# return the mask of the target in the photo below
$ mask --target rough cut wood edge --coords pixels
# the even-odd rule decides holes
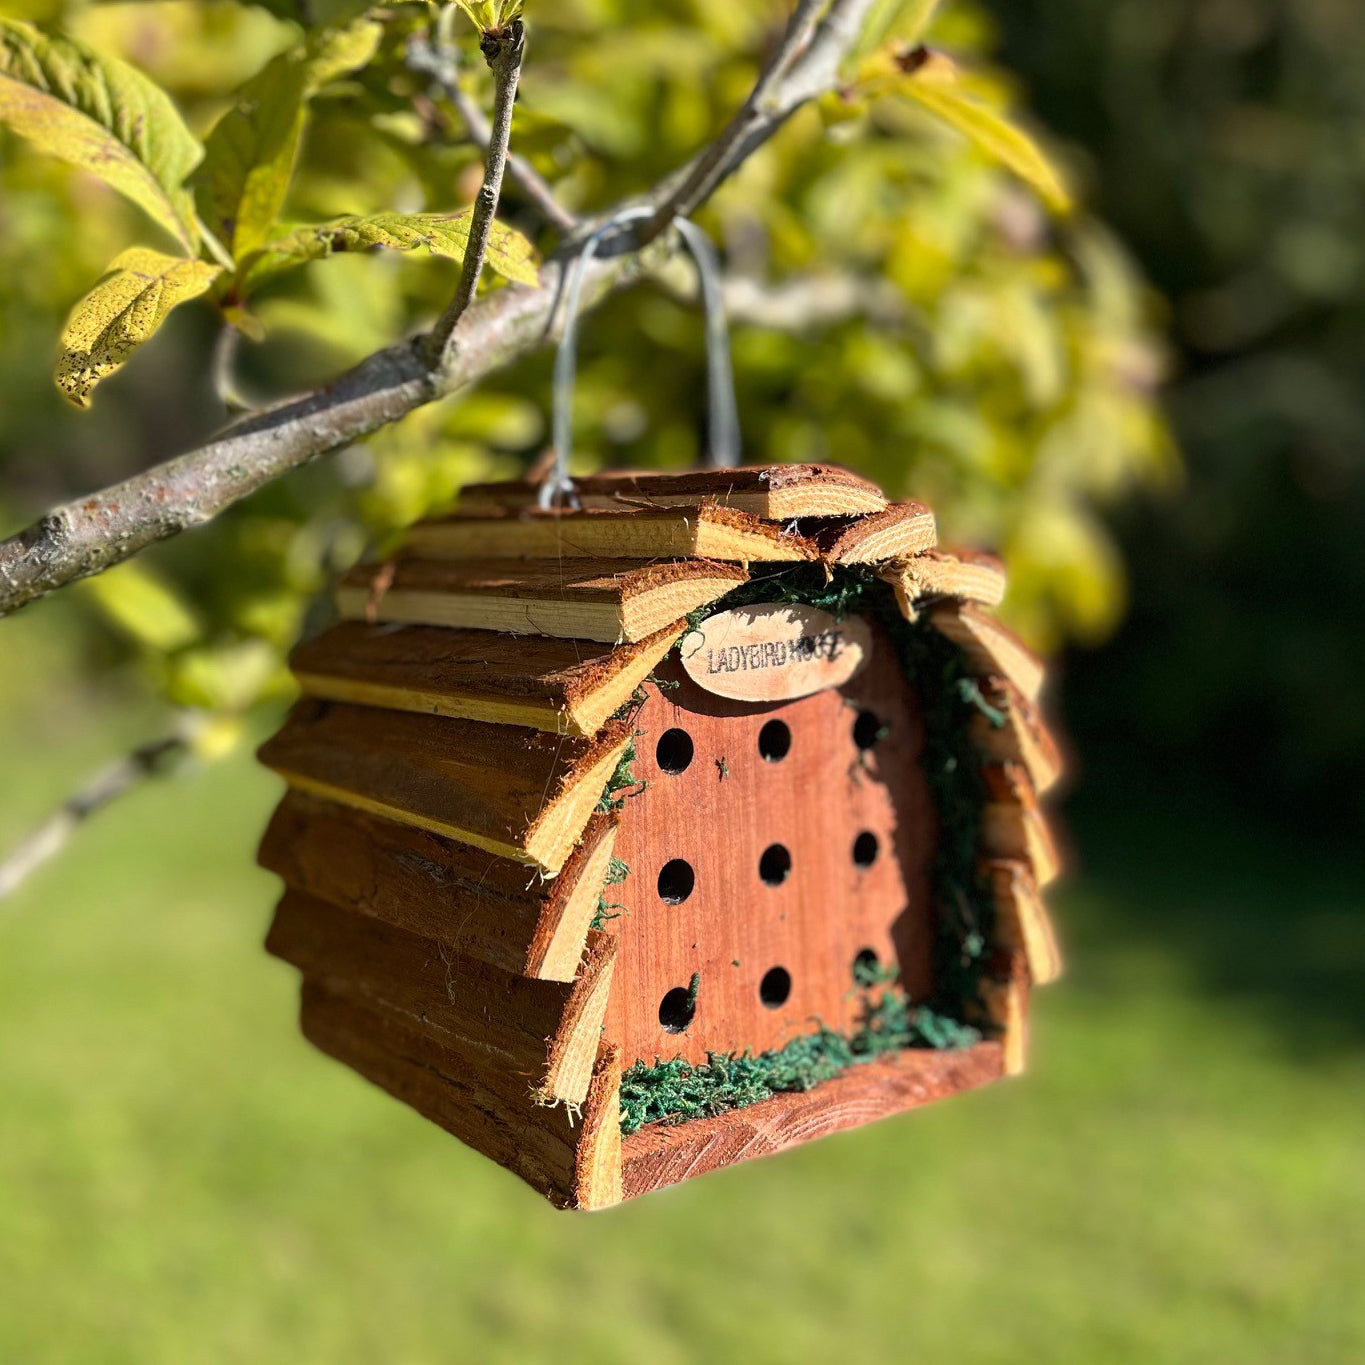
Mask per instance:
[[[748,575],[740,566],[705,560],[675,560],[652,563],[624,560],[512,561],[452,561],[408,560],[392,565],[358,567],[345,577],[337,593],[338,610],[348,619],[436,625],[608,642],[639,642],[747,581]]]
[[[576,641],[519,637],[489,631],[457,630],[424,625],[373,626],[355,620],[343,622],[297,648],[290,663],[304,695],[335,701],[494,723],[526,726],[557,733],[592,736],[628,701],[686,629],[681,619],[635,644],[601,647]]]
[[[523,862],[503,858],[455,840],[290,789],[277,808],[262,839],[257,861],[293,888],[324,901],[451,946],[459,954],[484,961],[509,972],[543,980],[568,981],[574,977],[602,891],[615,840],[617,820],[614,814],[596,813],[558,876],[549,881]]]
[[[823,562],[831,565],[872,564],[901,559],[933,548],[937,542],[937,530],[934,516],[930,508],[920,502],[908,501],[891,505],[879,512],[850,521],[801,525],[804,533],[813,533]]]
[[[1026,771],[1021,764],[985,764],[982,769],[989,797],[982,808],[981,847],[986,855],[1026,861],[1038,886],[1046,886],[1061,873],[1061,857]]]
[[[1044,664],[1020,639],[991,616],[977,608],[959,603],[944,603],[931,608],[926,614],[932,625],[960,647],[969,666],[977,676],[1004,678],[1030,701],[1036,703],[1045,679]]]
[[[1026,1070],[1028,1042],[1028,1009],[1029,987],[1026,967],[1020,954],[1010,957],[1007,980],[1001,981],[989,980],[982,986],[988,1018],[1000,1036],[1004,1074],[1009,1077],[1021,1074]]]
[[[584,1101],[601,1032],[617,945],[610,936],[593,932],[574,981],[566,983],[529,980],[456,953],[447,945],[347,911],[290,889],[281,898],[266,939],[267,951],[294,966],[305,977],[432,1038],[474,1070],[493,1068],[523,1077],[540,1099],[578,1104]]]
[[[1002,680],[986,679],[980,684],[984,700],[1004,716],[1004,725],[997,725],[985,714],[974,714],[969,723],[969,735],[976,750],[993,763],[1020,762],[1028,772],[1035,790],[1041,794],[1055,785],[1064,774],[1065,764],[1059,747],[1044,723],[1037,708],[1015,688]]]
[[[538,1104],[523,1078],[496,1072],[474,1073],[435,1041],[314,983],[305,982],[301,994],[301,1027],[309,1041],[531,1185],[560,1207],[604,1207],[620,1198],[619,1157],[613,1158],[619,1140],[619,1060],[610,1048],[600,1047],[586,1099],[582,1107]]]
[[[1063,971],[1063,959],[1051,919],[1028,866],[1019,860],[995,859],[986,861],[983,869],[991,886],[1001,944],[1012,954],[1022,954],[1031,984],[1041,986],[1056,980]]]
[[[299,790],[407,824],[558,873],[581,836],[631,738],[629,726],[613,721],[593,741],[549,736],[536,731],[327,703],[301,702],[285,726],[258,751],[258,758]]]
[[[999,1042],[985,1042],[957,1051],[908,1050],[888,1059],[862,1065],[803,1094],[783,1095],[709,1119],[695,1120],[679,1125],[652,1124],[622,1139],[623,1197],[632,1198],[713,1171],[940,1100],[997,1079],[1004,1074],[1004,1050]]]
[[[952,553],[931,550],[885,565],[879,575],[893,586],[901,613],[909,620],[916,620],[924,602],[942,598],[954,598],[990,607],[998,605],[1004,598],[1007,582],[1004,564],[993,556],[981,554]]]
[[[696,508],[658,508],[545,512],[527,508],[518,514],[502,512],[458,513],[413,526],[405,541],[405,551],[427,559],[628,559],[697,558],[745,563],[753,561],[802,561],[816,559],[815,546],[808,540],[749,513],[704,502]]]
[[[775,465],[722,470],[700,470],[677,474],[642,471],[609,472],[577,480],[575,486],[582,507],[600,508],[697,506],[707,501],[777,522],[808,517],[860,515],[878,512],[887,505],[881,490],[867,479],[839,467],[819,465]],[[470,485],[460,492],[459,510],[487,508],[517,510],[536,503],[540,486],[526,481]]]

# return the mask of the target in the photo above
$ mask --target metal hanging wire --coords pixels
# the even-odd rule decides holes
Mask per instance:
[[[693,258],[698,273],[705,316],[708,386],[708,464],[717,468],[732,468],[739,464],[741,442],[727,324],[724,310],[719,257],[710,239],[691,221],[680,217],[673,222]],[[572,448],[572,400],[576,377],[578,328],[582,290],[586,272],[603,241],[624,224],[653,216],[654,209],[642,206],[625,210],[598,226],[569,265],[564,327],[555,362],[552,396],[552,437],[556,460],[540,488],[538,502],[543,510],[562,504],[577,507],[578,499],[568,469]]]

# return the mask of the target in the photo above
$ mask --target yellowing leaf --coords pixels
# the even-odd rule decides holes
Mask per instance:
[[[340,252],[352,252],[378,248],[408,252],[423,247],[442,257],[462,262],[468,242],[472,210],[463,210],[454,214],[414,214],[384,213],[362,217],[347,217],[317,226],[299,228],[286,237],[268,244],[246,265],[244,284],[249,288],[268,275],[290,266]],[[536,251],[524,236],[502,223],[493,222],[486,259],[487,266],[508,280],[533,286],[539,284]]]
[[[895,89],[962,133],[983,153],[1006,167],[1032,187],[1053,210],[1060,212],[1070,211],[1071,198],[1060,177],[1031,138],[996,111],[969,95],[956,84],[955,70],[950,63],[930,57],[919,69],[910,70],[897,82]]]
[[[163,651],[176,650],[199,638],[202,627],[194,612],[168,583],[148,568],[136,562],[127,562],[96,577],[82,581],[82,590],[96,602],[105,616],[139,644]]]
[[[185,125],[169,97],[144,75],[122,61],[96,53],[75,40],[45,34],[28,24],[0,19],[0,120],[45,152],[95,174],[139,205],[192,252],[198,248],[198,233],[185,180],[202,157],[202,148]]]
[[[221,272],[219,266],[170,256],[145,248],[132,248],[115,259],[101,281],[74,307],[61,337],[55,381],[64,394],[80,407],[88,405],[90,394],[102,379],[120,368],[132,351],[152,336],[173,307],[205,292]]]
[[[235,105],[220,118],[207,139],[204,161],[195,178],[195,195],[200,216],[238,262],[263,244],[275,226],[291,181],[303,127],[307,99],[317,88],[367,63],[375,53],[381,34],[380,26],[366,21],[346,29],[316,33],[304,45],[276,57],[239,90]]]

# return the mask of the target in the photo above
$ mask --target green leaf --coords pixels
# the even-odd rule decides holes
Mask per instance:
[[[268,244],[246,264],[242,286],[248,290],[269,275],[292,266],[340,252],[364,251],[375,247],[408,252],[425,246],[434,255],[462,262],[468,242],[473,210],[466,209],[454,214],[411,214],[389,213],[341,218],[325,224],[297,229],[286,237]],[[495,221],[492,226],[486,259],[487,266],[510,281],[535,286],[539,283],[536,253],[530,242],[514,229]]]
[[[955,66],[946,58],[921,47],[898,53],[892,60],[896,74],[891,88],[897,93],[909,98],[966,136],[984,154],[1001,164],[1033,188],[1054,211],[1065,213],[1073,207],[1071,197],[1061,178],[1031,138],[995,110],[968,94],[961,86]]]
[[[208,137],[204,161],[195,178],[196,201],[201,217],[237,262],[262,245],[275,227],[291,181],[304,124],[307,100],[318,88],[371,61],[382,33],[380,26],[367,21],[346,29],[316,33],[304,45],[276,57],[239,90],[234,106],[223,115]]]
[[[127,63],[96,53],[75,40],[47,35],[25,23],[0,20],[0,119],[40,149],[96,175],[139,205],[191,252],[197,251],[199,237],[190,197],[183,184],[204,153],[165,92]]]
[[[192,609],[172,586],[151,570],[136,562],[127,562],[82,583],[82,590],[97,603],[104,615],[137,643],[161,651],[172,651],[197,640],[203,628]]]
[[[221,272],[220,267],[204,262],[173,257],[145,248],[133,248],[116,257],[105,276],[73,309],[60,339],[61,348],[55,377],[58,388],[75,404],[86,407],[96,385],[124,364],[131,353],[155,333],[163,320],[177,305],[204,293]]]

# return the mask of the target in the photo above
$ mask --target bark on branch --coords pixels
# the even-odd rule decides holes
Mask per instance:
[[[539,289],[511,286],[460,308],[455,346],[446,345],[443,360],[434,364],[426,339],[418,338],[381,350],[325,386],[251,415],[200,448],[156,466],[117,485],[57,507],[40,520],[0,544],[0,616],[74,580],[109,569],[153,543],[205,523],[237,501],[294,468],[370,434],[428,402],[451,394],[552,339],[563,258],[546,263]],[[766,92],[760,101],[751,100],[717,144],[642,201],[658,209],[639,241],[660,235],[677,214],[691,212],[801,105],[837,86],[840,62],[855,42],[874,0],[832,0],[819,22],[811,23],[823,6],[802,0],[780,50],[755,87]],[[585,280],[584,308],[666,259],[676,248],[667,238],[647,250],[638,246],[594,263]],[[503,112],[509,126],[515,71]],[[494,140],[508,136],[495,119]]]

